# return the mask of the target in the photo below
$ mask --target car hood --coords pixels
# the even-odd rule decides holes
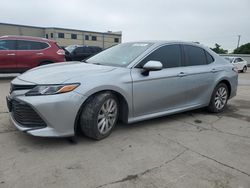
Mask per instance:
[[[18,79],[28,82],[36,84],[60,84],[67,81],[67,80],[83,75],[88,75],[99,74],[104,72],[108,72],[113,70],[117,68],[114,67],[106,66],[90,64],[85,63],[81,62],[66,62],[64,63],[56,63],[54,64],[41,66],[30,70],[19,76],[18,75]]]

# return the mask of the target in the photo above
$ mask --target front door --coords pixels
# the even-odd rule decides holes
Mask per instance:
[[[136,117],[165,111],[183,107],[187,105],[186,93],[185,80],[182,74],[182,51],[180,45],[167,45],[159,48],[153,52],[140,62],[136,67],[131,70],[131,74],[133,82],[133,98],[134,116]],[[163,69],[159,71],[151,71],[148,76],[141,75],[143,65],[150,60],[160,61],[163,65]]]

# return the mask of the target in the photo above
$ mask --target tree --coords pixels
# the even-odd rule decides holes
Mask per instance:
[[[210,49],[219,54],[227,54],[228,52],[229,51],[222,48],[220,47],[222,46],[216,43],[215,44],[215,48],[212,48]]]
[[[235,49],[233,53],[236,54],[250,54],[250,43],[249,43],[242,45],[238,48]]]

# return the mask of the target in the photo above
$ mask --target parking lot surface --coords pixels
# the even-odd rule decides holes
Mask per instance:
[[[226,188],[250,188],[250,73],[243,74],[239,74],[239,84],[237,96],[230,101],[227,110],[220,114],[210,114],[204,109],[192,111],[129,125],[118,125],[114,131],[108,138],[101,141],[95,141],[82,137],[78,137],[73,140],[34,137],[18,131],[9,121],[5,98],[9,91],[10,77],[0,76],[0,184],[0,188],[11,187],[91,187],[95,188],[134,187],[182,187],[199,188],[203,187]]]

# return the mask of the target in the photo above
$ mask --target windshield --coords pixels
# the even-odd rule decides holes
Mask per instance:
[[[104,65],[112,66],[125,67],[128,65],[136,58],[146,50],[153,44],[151,43],[147,43],[139,42],[137,43],[126,43],[120,44],[105,50],[102,52],[90,58],[86,61],[88,63]]]
[[[71,53],[77,46],[75,45],[69,45],[71,46],[67,46],[65,49],[69,52]]]

